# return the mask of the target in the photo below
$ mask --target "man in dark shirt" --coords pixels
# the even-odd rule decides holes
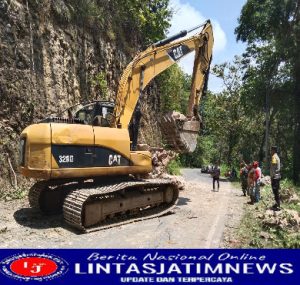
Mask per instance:
[[[240,177],[241,185],[244,196],[246,196],[248,187],[248,180],[247,182],[248,176],[248,170],[247,166],[244,162],[239,165],[241,166],[240,173]]]
[[[219,191],[219,185],[220,171],[220,167],[216,164],[213,168],[212,172],[213,184],[213,189],[215,192],[215,182],[217,182],[217,191]]]

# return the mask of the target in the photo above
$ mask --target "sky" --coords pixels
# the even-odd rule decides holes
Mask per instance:
[[[219,64],[225,62],[232,61],[235,55],[241,55],[245,49],[245,44],[236,41],[236,37],[234,31],[238,24],[238,18],[240,15],[241,10],[246,1],[247,0],[170,0],[170,7],[175,11],[171,22],[171,26],[168,33],[168,36],[178,33],[179,31],[188,29],[198,25],[209,19],[212,21],[214,36],[213,60],[212,65]],[[220,92],[223,87],[222,81],[211,74],[209,78],[209,82],[208,89],[214,92]],[[193,65],[193,55],[189,55],[180,62],[180,65],[184,72],[191,74]]]

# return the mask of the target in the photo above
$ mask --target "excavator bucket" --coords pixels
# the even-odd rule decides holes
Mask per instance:
[[[197,138],[199,133],[200,127],[200,122],[196,120],[189,120],[182,114],[178,112],[173,111],[173,112],[167,114],[162,117],[161,122],[161,128],[164,139],[168,147],[177,152],[184,153],[189,153],[194,151],[196,147],[197,143]]]

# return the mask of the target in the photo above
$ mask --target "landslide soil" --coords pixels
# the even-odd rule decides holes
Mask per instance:
[[[199,169],[183,169],[182,174],[186,182],[185,190],[180,191],[180,196],[173,214],[158,218],[142,221],[88,234],[79,234],[64,224],[62,215],[46,216],[30,208],[27,199],[16,200],[7,202],[0,201],[0,248],[216,248],[223,247],[223,241],[232,238],[233,229],[238,226],[243,213],[243,209],[247,199],[241,196],[241,190],[237,189],[229,182],[221,181],[219,193],[212,191],[212,178],[207,174],[201,174]]]

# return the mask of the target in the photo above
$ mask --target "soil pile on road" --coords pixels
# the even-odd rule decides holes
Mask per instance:
[[[171,175],[170,176],[167,172],[167,167],[170,162],[177,157],[177,153],[173,151],[169,150],[165,150],[164,148],[150,147],[151,146],[144,144],[140,144],[142,145],[138,145],[138,150],[150,151],[152,155],[152,162],[153,168],[152,172],[146,175],[145,178],[163,178],[172,180],[177,186],[178,186],[179,190],[184,190],[185,186],[185,181],[183,177]]]
[[[295,210],[285,209],[279,212],[276,212],[272,210],[267,210],[263,216],[263,223],[264,227],[286,229],[288,229],[292,231],[299,231],[300,227],[300,218],[299,213]]]
[[[299,231],[300,227],[300,214],[298,211],[291,209],[283,209],[279,212],[274,211],[268,208],[263,214],[259,216],[262,220],[263,225],[264,227],[285,229],[295,231]],[[282,187],[280,195],[281,201],[284,203],[292,204],[295,206],[300,206],[300,201],[299,197],[295,191],[295,189],[291,187]]]
[[[153,148],[151,149],[152,157],[153,170],[150,175],[154,178],[159,177],[161,177],[166,171],[167,165],[169,164],[171,160],[175,159],[176,155],[177,154],[173,151],[168,150],[168,151],[162,148]]]

